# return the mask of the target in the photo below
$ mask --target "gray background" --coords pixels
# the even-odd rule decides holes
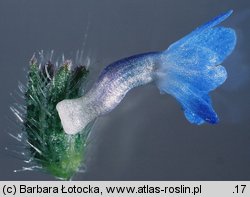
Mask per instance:
[[[229,77],[225,84],[212,93],[214,106],[219,115],[221,120],[218,125],[209,125],[195,126],[187,122],[176,100],[168,95],[160,95],[156,87],[152,84],[132,90],[115,110],[98,120],[91,136],[92,143],[88,146],[87,165],[87,171],[83,174],[77,174],[73,180],[250,180],[250,93],[249,89],[250,59],[249,53],[250,39],[250,0],[244,0],[195,0],[103,0],[70,0],[44,0],[40,1],[16,0],[0,0],[0,90],[1,94],[0,101],[1,108],[0,127],[0,180],[54,180],[52,176],[36,172],[24,172],[14,173],[13,170],[22,168],[24,162],[12,152],[3,150],[7,146],[19,152],[19,148],[15,140],[9,137],[7,132],[17,133],[19,128],[8,120],[14,119],[8,107],[16,100],[9,94],[17,90],[18,81],[26,82],[24,69],[33,53],[42,49],[46,51],[55,50],[55,55],[60,56],[63,52],[68,58],[78,50],[84,48],[86,53],[91,59],[91,71],[94,79],[105,66],[113,61],[133,54],[164,49],[199,25],[211,19],[215,16],[229,9],[234,9],[234,13],[223,25],[235,28],[238,35],[238,44],[235,51],[224,63],[227,69]]]

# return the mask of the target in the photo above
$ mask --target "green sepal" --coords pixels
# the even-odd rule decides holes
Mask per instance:
[[[26,117],[24,124],[27,137],[28,149],[33,161],[55,177],[65,180],[69,180],[73,176],[84,161],[87,137],[91,127],[86,128],[85,130],[75,135],[67,135],[63,130],[56,108],[56,104],[63,99],[70,99],[79,97],[80,88],[85,89],[82,85],[87,80],[88,72],[84,66],[79,66],[72,70],[70,61],[67,61],[57,68],[50,62],[44,65],[38,65],[36,60],[34,58],[31,62],[29,67],[27,91],[25,94],[27,108]]]

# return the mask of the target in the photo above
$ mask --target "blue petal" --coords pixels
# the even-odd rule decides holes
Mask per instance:
[[[204,120],[197,115],[195,114],[191,111],[187,109],[185,110],[184,111],[185,116],[189,122],[195,124],[199,125],[204,123]]]
[[[227,18],[231,14],[231,10],[198,28],[180,40],[171,45],[168,49],[162,52],[162,55],[157,73],[158,80],[157,80],[159,91],[173,95],[181,104],[187,119],[192,123],[201,124],[205,121],[213,124],[218,122],[218,117],[212,107],[212,104],[208,95],[210,91],[215,89],[225,81],[227,77],[226,69],[220,65],[227,56],[231,54],[236,44],[236,35],[234,30],[230,28],[220,27],[213,27]]]
[[[193,31],[181,39],[174,43],[168,48],[174,48],[175,44],[181,45],[181,44],[186,42],[190,37],[194,37],[194,35],[196,36],[204,31],[212,28],[219,24],[228,18],[233,12],[234,11],[230,10],[216,17],[210,21],[205,24],[204,24],[197,28]]]
[[[177,42],[166,50],[165,53],[173,53],[178,57],[181,55],[183,59],[179,62],[186,63],[196,65],[198,65],[195,63],[199,61],[199,66],[219,65],[227,56],[231,54],[236,44],[236,35],[234,30],[230,28],[220,27],[213,27],[215,28],[208,29],[193,35],[192,37],[188,37],[184,42]]]

